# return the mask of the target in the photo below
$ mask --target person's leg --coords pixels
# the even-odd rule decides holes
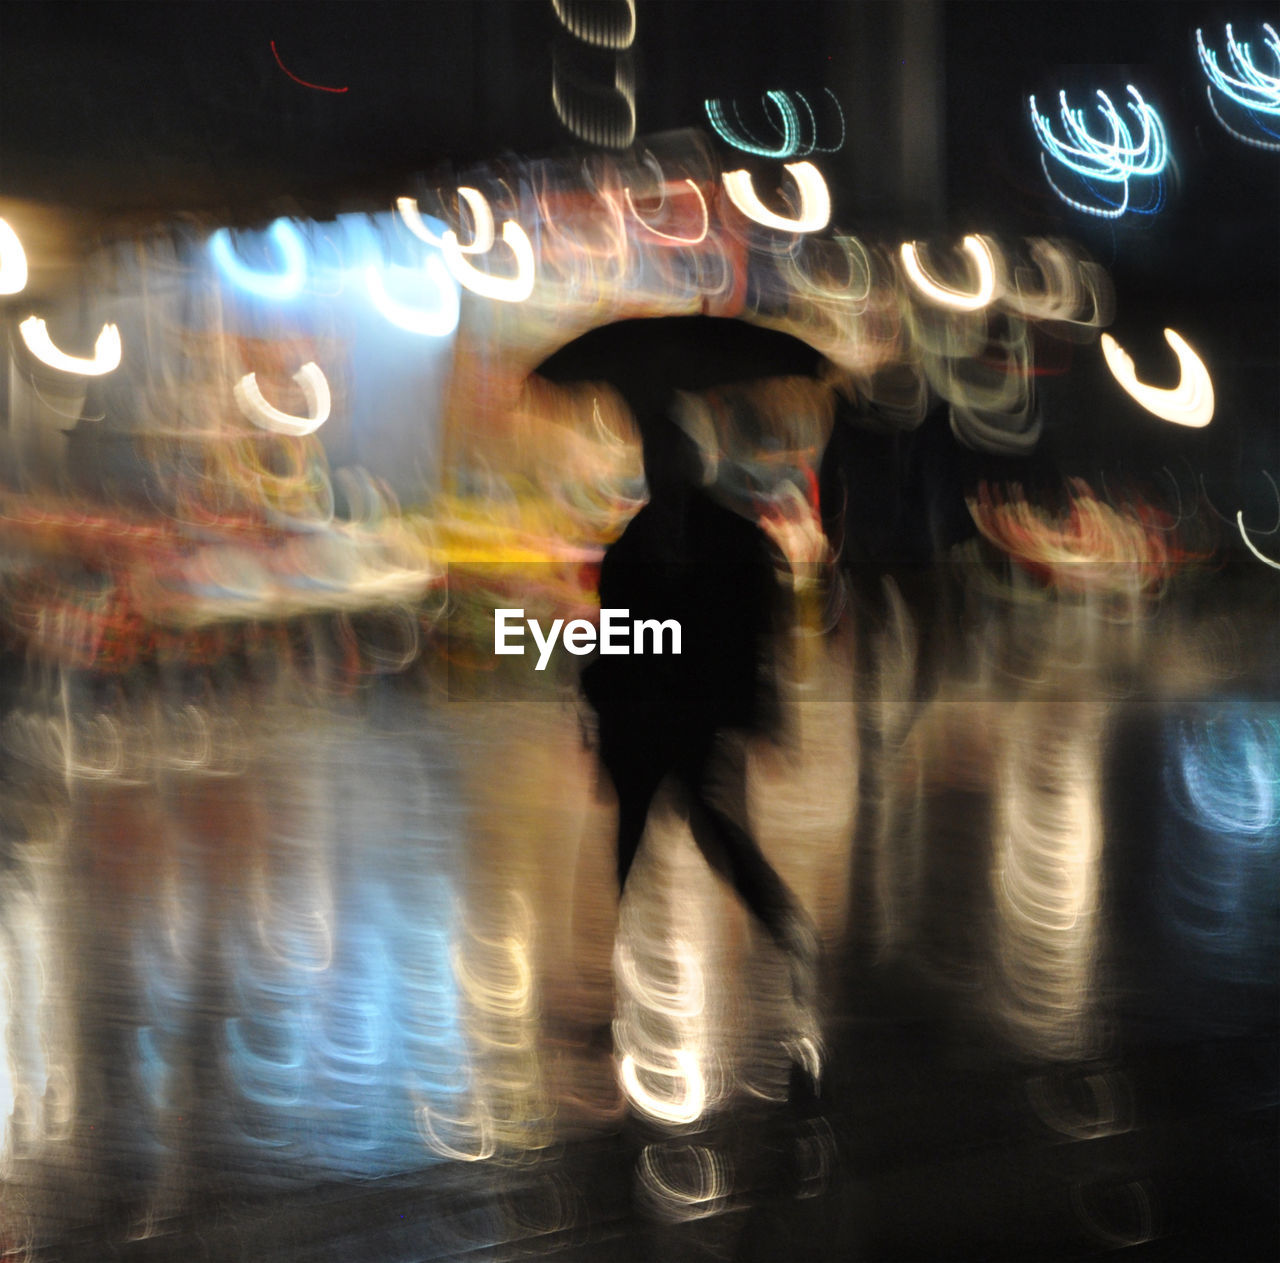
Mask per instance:
[[[656,785],[647,791],[630,786],[624,788],[615,781],[618,791],[618,817],[616,835],[616,852],[618,891],[621,896],[644,834],[650,806],[656,789]]]
[[[747,826],[746,750],[741,741],[731,736],[719,739],[713,734],[701,734],[689,742],[677,769],[689,799],[690,825],[696,843],[714,869],[729,880],[750,911],[784,951],[795,952],[804,946],[798,942],[797,927],[807,920],[791,891],[764,855]]]
[[[820,944],[815,924],[761,850],[747,824],[746,747],[740,738],[731,734],[718,740],[714,737],[689,743],[678,770],[689,800],[689,820],[694,839],[711,866],[731,883],[744,903],[786,956],[794,1010],[790,1019],[792,1029],[785,1043],[795,1068],[788,1093],[794,1105],[799,1097],[817,1098],[824,1054],[818,1013]]]
[[[616,857],[619,896],[621,896],[644,834],[650,808],[665,773],[663,766],[654,759],[654,744],[635,740],[635,733],[606,732],[602,726],[600,752],[601,760],[613,783],[617,800]]]

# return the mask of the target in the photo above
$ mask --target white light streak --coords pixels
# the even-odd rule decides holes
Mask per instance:
[[[626,214],[619,198],[607,192],[594,206],[608,213],[574,217],[572,222],[558,222],[557,206],[549,197],[550,190],[535,186],[533,191],[536,219],[539,226],[541,259],[544,269],[551,269],[563,293],[595,292],[603,285],[620,284],[627,271],[631,255]],[[661,168],[657,167],[658,179],[662,178]]]
[[[502,239],[511,249],[516,259],[516,274],[508,278],[493,276],[480,271],[468,262],[454,232],[450,230],[443,234],[441,246],[445,262],[455,279],[462,285],[481,296],[503,302],[522,302],[532,294],[535,277],[535,263],[532,245],[525,231],[512,219],[503,223]]]
[[[294,437],[303,437],[315,432],[329,417],[331,408],[331,395],[327,381],[321,369],[313,362],[307,362],[293,377],[304,393],[309,415],[300,417],[281,411],[269,403],[262,395],[254,373],[248,373],[232,388],[235,399],[245,417],[260,428],[279,434]]]
[[[1003,1017],[1020,1045],[1042,1057],[1077,1058],[1092,1048],[1102,839],[1098,760],[1106,715],[1104,708],[1088,703],[1051,704],[1038,697],[1018,702],[997,772],[994,871]]]
[[[365,282],[372,301],[381,315],[392,323],[409,332],[436,338],[447,337],[453,333],[459,322],[460,305],[458,288],[439,255],[430,255],[424,265],[426,275],[434,287],[438,296],[435,307],[422,307],[412,306],[391,297],[385,287],[382,271],[376,265],[365,269]]]
[[[964,237],[963,248],[975,266],[978,277],[977,290],[966,292],[939,284],[928,275],[920,264],[915,243],[906,242],[902,243],[900,252],[903,265],[909,279],[924,296],[939,305],[962,311],[977,311],[987,306],[994,296],[996,283],[994,256],[985,239],[979,236],[972,235]]]
[[[1211,377],[1202,360],[1176,331],[1165,328],[1164,337],[1177,356],[1180,370],[1180,384],[1172,390],[1148,386],[1137,379],[1132,359],[1109,334],[1102,334],[1101,346],[1106,363],[1116,381],[1132,398],[1153,415],[1176,424],[1197,428],[1208,425],[1214,414],[1214,391]]]
[[[764,226],[783,232],[800,233],[816,232],[826,227],[830,219],[831,205],[828,188],[819,170],[809,162],[784,164],[784,169],[793,177],[800,195],[800,210],[794,218],[781,216],[764,206],[755,192],[750,173],[744,169],[725,173],[722,178],[725,191],[735,206],[747,217]]]
[[[552,0],[552,8],[564,27],[583,42],[599,47],[622,50],[631,47],[636,35],[636,17],[635,0],[614,0],[604,12],[600,3],[589,0],[584,4],[579,0]]]
[[[465,203],[471,213],[475,228],[472,241],[467,246],[458,245],[462,254],[486,254],[492,247],[495,239],[493,214],[487,198],[479,191],[470,187],[459,187],[457,191],[460,200]],[[395,203],[407,228],[423,242],[441,249],[444,241],[428,228],[415,199],[408,197],[398,197]]]
[[[105,713],[99,713],[86,724],[74,723],[69,730],[66,745],[65,779],[69,782],[76,779],[97,780],[122,780],[126,762],[125,742],[120,724]]]
[[[535,975],[530,949],[533,932],[533,915],[527,897],[511,887],[505,909],[495,906],[489,910],[489,923],[483,931],[467,926],[465,941],[455,941],[450,952],[453,979],[462,998],[471,1059],[472,1090],[478,1103],[484,1102],[492,1145],[530,1144],[546,1118],[537,1045]]]
[[[587,143],[620,149],[629,146],[635,140],[636,124],[636,108],[634,78],[630,58],[615,53],[612,89],[576,81],[572,72],[563,70],[558,60],[553,66],[552,87],[552,102],[558,118],[572,132]]]
[[[1259,560],[1270,567],[1280,570],[1280,563],[1265,556],[1254,544],[1248,534],[1243,521],[1243,513],[1241,509],[1237,514],[1237,524],[1241,537],[1248,548]]]
[[[462,254],[486,253],[492,248],[495,239],[493,214],[487,198],[475,188],[461,187],[457,190],[459,198],[464,201],[471,212],[475,228],[473,240],[468,246],[459,246]]]
[[[706,239],[710,225],[709,212],[705,198],[694,179],[686,178],[684,182],[692,191],[699,204],[701,220],[701,227],[695,236],[683,236],[664,232],[655,227],[638,212],[633,201],[630,188],[624,189],[624,197],[628,208],[637,223],[649,233],[665,241],[681,245],[699,245]]]
[[[1049,1127],[1074,1140],[1093,1140],[1133,1130],[1132,1092],[1127,1079],[1122,1073],[1103,1071],[1079,1077],[1077,1089],[1070,1093],[1054,1084],[1053,1077],[1046,1075],[1030,1080],[1027,1086],[1028,1099],[1036,1113]],[[1084,1096],[1080,1088],[1087,1089],[1088,1104],[1083,1104]]]
[[[506,960],[511,975],[507,978],[487,975],[470,967],[465,955],[455,947],[451,955],[454,972],[460,989],[479,1010],[491,1016],[514,1018],[526,1016],[532,1011],[533,975],[528,958],[526,941],[521,935],[510,935],[493,942],[478,940],[486,946],[498,949]],[[526,1042],[522,1036],[519,1041],[508,1046],[523,1047]],[[502,1043],[490,1038],[489,1043]]]
[[[416,199],[409,197],[397,197],[396,206],[407,228],[417,237],[426,243],[438,248],[441,244],[440,239],[428,229],[419,209]]]
[[[19,238],[13,229],[4,219],[0,217],[0,295],[7,295],[19,293],[25,288],[28,277],[28,267],[26,255]]]
[[[496,1151],[492,1120],[483,1101],[477,1101],[475,1108],[475,1120],[450,1120],[457,1129],[468,1129],[474,1133],[476,1140],[475,1150],[464,1150],[448,1143],[440,1136],[432,1119],[432,1110],[425,1104],[419,1106],[416,1112],[418,1128],[425,1142],[435,1153],[448,1160],[472,1162],[483,1161],[493,1156]]]
[[[10,1044],[9,1030],[11,1023],[10,997],[12,989],[9,977],[10,969],[5,943],[0,939],[0,977],[5,985],[0,986],[0,1171],[7,1175],[12,1145],[12,1120],[14,1115],[17,1096]]]
[[[1024,316],[1038,320],[1049,320],[1090,325],[1105,324],[1111,307],[1111,291],[1108,277],[1100,266],[1076,257],[1059,242],[1043,239],[1035,239],[1030,242],[1030,253],[1043,282],[1038,289],[1032,289],[1030,269],[1013,268],[1012,292],[1007,301]]]
[[[1156,1232],[1156,1217],[1148,1181],[1130,1181],[1122,1185],[1095,1187],[1092,1197],[1100,1207],[1105,1206],[1109,1214],[1116,1216],[1121,1201],[1119,1193],[1130,1192],[1133,1208],[1132,1227],[1118,1231],[1105,1225],[1099,1215],[1085,1203],[1085,1185],[1076,1183],[1071,1186],[1070,1195],[1071,1204],[1082,1225],[1107,1247],[1113,1249],[1126,1248],[1142,1244],[1153,1239]]]
[[[667,985],[652,983],[642,977],[631,948],[624,942],[619,943],[616,953],[618,972],[627,990],[645,1008],[676,1018],[697,1018],[704,1012],[706,997],[702,971],[692,948],[688,943],[677,940],[670,945],[671,954],[676,966],[674,983]]]
[[[731,1187],[726,1160],[712,1149],[702,1145],[674,1149],[650,1143],[642,1152],[636,1168],[640,1183],[664,1216],[675,1221],[687,1221],[718,1213]]]
[[[100,376],[110,373],[120,365],[123,345],[116,324],[104,324],[95,343],[94,356],[86,358],[67,355],[53,344],[43,319],[32,316],[20,323],[19,328],[24,341],[31,353],[48,366],[66,373],[87,376]]]
[[[656,1120],[673,1125],[686,1125],[696,1122],[701,1116],[707,1104],[706,1087],[696,1053],[688,1049],[676,1048],[667,1053],[672,1064],[663,1066],[650,1061],[639,1065],[634,1054],[625,1054],[619,1066],[619,1075],[625,1092],[636,1107]],[[675,1083],[683,1082],[683,1091],[676,1091],[671,1095],[657,1095],[640,1081],[640,1071],[650,1076]]]

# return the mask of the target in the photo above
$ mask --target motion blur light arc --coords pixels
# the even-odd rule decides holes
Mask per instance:
[[[745,139],[733,130],[725,117],[723,108],[718,100],[709,99],[704,104],[711,125],[720,137],[735,148],[757,156],[783,159],[795,156],[800,148],[800,129],[798,113],[785,92],[772,90],[765,93],[764,100],[775,108],[782,124],[780,143],[772,148],[761,145],[753,139]]]
[[[1264,74],[1256,65],[1248,42],[1237,42],[1231,24],[1227,24],[1228,56],[1239,77],[1230,75],[1221,69],[1216,53],[1205,45],[1202,31],[1197,28],[1196,39],[1198,56],[1211,85],[1247,109],[1280,116],[1280,76]],[[1280,37],[1271,25],[1264,23],[1263,28],[1267,35],[1265,44],[1280,68]]]
[[[684,236],[663,232],[641,216],[635,205],[630,188],[624,189],[624,196],[628,209],[635,220],[645,231],[662,240],[681,245],[699,245],[705,240],[710,227],[709,211],[705,197],[694,180],[686,178],[684,182],[692,192],[699,205],[701,227],[694,236]]]
[[[821,174],[811,162],[786,163],[783,168],[793,177],[800,195],[800,210],[794,218],[782,216],[764,206],[755,191],[750,173],[744,169],[724,173],[722,178],[725,191],[733,203],[744,215],[765,227],[788,233],[813,233],[825,228],[830,220],[831,205],[829,191]]]
[[[977,311],[988,305],[994,296],[996,280],[994,258],[988,245],[980,236],[971,235],[964,238],[963,247],[977,269],[979,287],[969,294],[940,284],[927,275],[920,263],[915,243],[902,243],[900,254],[904,268],[913,285],[926,297],[937,304],[961,311]]]
[[[20,324],[20,331],[28,349],[47,366],[71,374],[86,376],[100,376],[111,372],[120,365],[122,354],[122,344],[117,325],[108,323],[104,325],[95,343],[95,351],[93,357],[77,357],[66,354],[53,344],[43,319],[32,316]]]
[[[516,260],[516,274],[508,278],[494,276],[481,272],[468,262],[453,230],[444,232],[441,245],[446,265],[459,283],[483,297],[506,302],[522,302],[532,294],[535,277],[535,260],[531,242],[522,228],[514,220],[506,220],[503,225],[502,239],[512,250]]]
[[[1226,24],[1228,58],[1234,75],[1221,68],[1216,52],[1205,45],[1202,30],[1196,29],[1197,56],[1208,80],[1206,90],[1211,110],[1225,130],[1243,143],[1266,150],[1280,151],[1280,131],[1275,130],[1280,122],[1280,75],[1267,74],[1258,67],[1248,41],[1236,41],[1231,24]],[[1263,24],[1264,43],[1276,66],[1280,70],[1280,36],[1270,24]],[[1260,135],[1250,135],[1228,121],[1215,98],[1215,91],[1224,99],[1223,107],[1233,111],[1238,121],[1252,126]]]
[[[28,277],[28,266],[25,252],[15,231],[4,219],[0,218],[0,295],[9,295],[19,293],[25,288]]]
[[[637,28],[635,0],[616,0],[606,8],[597,2],[584,4],[579,0],[551,0],[552,9],[564,27],[577,38],[594,46],[618,50],[627,49],[634,43]]]
[[[453,333],[459,322],[460,306],[457,286],[439,255],[431,255],[425,262],[425,272],[438,297],[434,307],[411,306],[393,298],[387,292],[381,271],[376,267],[368,267],[365,272],[366,286],[375,307],[384,318],[408,332],[436,338],[444,338]]]
[[[1180,373],[1179,385],[1171,389],[1153,387],[1138,381],[1132,359],[1108,333],[1101,334],[1101,346],[1106,363],[1116,381],[1132,398],[1153,415],[1176,424],[1197,428],[1208,424],[1214,413],[1214,391],[1211,377],[1202,360],[1175,330],[1165,328],[1164,338],[1178,358]]]
[[[460,200],[466,204],[471,213],[475,227],[473,239],[468,245],[458,245],[462,254],[476,254],[485,253],[492,248],[495,239],[493,214],[487,198],[476,189],[469,187],[458,187],[457,193]],[[408,197],[398,197],[395,203],[407,228],[423,242],[438,248],[443,247],[443,240],[428,228],[415,199]]]
[[[703,106],[713,129],[727,143],[740,150],[757,156],[784,159],[820,152],[835,152],[843,146],[845,138],[844,116],[837,99],[830,89],[824,89],[836,112],[840,125],[840,140],[833,146],[818,146],[817,141],[817,121],[813,107],[801,92],[767,91],[762,99],[767,115],[770,107],[776,112],[781,126],[773,125],[780,136],[779,143],[773,146],[764,145],[745,128],[735,103],[729,103],[738,129],[731,125],[720,99],[706,99]],[[807,139],[795,101],[803,107],[808,122],[809,132]]]
[[[1048,183],[1064,202],[1082,211],[1106,218],[1119,218],[1131,209],[1152,213],[1160,204],[1132,207],[1130,182],[1135,178],[1157,179],[1169,163],[1169,149],[1164,126],[1156,110],[1147,104],[1134,86],[1126,86],[1132,99],[1125,104],[1139,127],[1136,135],[1106,93],[1099,88],[1096,94],[1100,104],[1096,106],[1109,135],[1104,140],[1094,136],[1086,124],[1084,110],[1069,106],[1065,90],[1059,92],[1059,121],[1062,137],[1056,136],[1053,122],[1039,111],[1033,94],[1029,99],[1032,124],[1043,151],[1041,161]],[[1053,179],[1045,157],[1053,160],[1082,183],[1094,199],[1092,203],[1069,196]],[[1104,192],[1096,187],[1099,183],[1112,191]]]
[[[306,250],[301,234],[288,221],[281,219],[272,223],[268,230],[269,237],[281,257],[282,267],[278,272],[265,272],[247,266],[232,248],[229,230],[221,228],[210,237],[210,250],[220,269],[227,278],[241,288],[259,297],[275,300],[291,299],[301,292],[306,280]]]
[[[1243,510],[1238,510],[1237,515],[1237,524],[1239,532],[1243,541],[1253,555],[1269,567],[1280,570],[1280,563],[1265,556],[1252,541],[1243,520]]]
[[[307,362],[293,377],[303,391],[308,406],[309,416],[300,417],[284,412],[270,404],[263,396],[253,372],[246,374],[232,389],[237,402],[245,417],[260,428],[290,437],[304,437],[314,432],[329,418],[331,407],[331,393],[323,371],[313,362]]]

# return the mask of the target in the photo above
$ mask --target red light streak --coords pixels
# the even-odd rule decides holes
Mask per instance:
[[[325,92],[342,94],[349,90],[348,86],[336,87],[321,85],[303,80],[287,68],[281,60],[277,51],[275,41],[271,39],[270,47],[277,64],[284,73],[295,82],[305,87]]]

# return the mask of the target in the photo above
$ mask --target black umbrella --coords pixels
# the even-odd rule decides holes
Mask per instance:
[[[534,371],[551,382],[605,382],[617,389],[641,423],[667,412],[675,391],[698,392],[729,384],[768,377],[816,376],[825,357],[796,337],[732,319],[697,315],[630,319],[602,326],[583,334],[551,355]]]

